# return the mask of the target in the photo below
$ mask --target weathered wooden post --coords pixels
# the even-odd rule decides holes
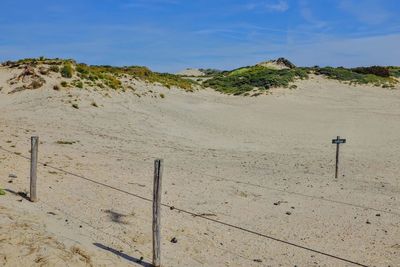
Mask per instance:
[[[37,195],[37,188],[36,184],[37,180],[37,172],[38,152],[38,147],[39,137],[37,136],[32,136],[31,139],[31,156],[30,177],[30,201],[34,202],[38,202]]]
[[[161,240],[160,231],[161,207],[162,182],[163,163],[163,159],[157,159],[154,163],[154,175],[153,198],[153,219],[152,223],[153,239],[153,267],[161,267],[161,255],[160,238]]]
[[[342,144],[346,143],[346,139],[340,139],[340,136],[337,136],[337,139],[334,139],[332,140],[332,144],[336,144],[336,161],[335,174],[335,178],[338,178],[339,166],[339,150],[340,144]]]

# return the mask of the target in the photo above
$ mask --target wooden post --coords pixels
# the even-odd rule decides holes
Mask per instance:
[[[153,219],[152,223],[153,239],[153,267],[161,267],[161,262],[160,231],[161,207],[162,182],[163,163],[163,159],[157,159],[154,163],[154,176],[153,199]]]
[[[341,143],[337,142],[336,147],[336,163],[335,174],[335,178],[338,178],[339,161],[339,152],[340,144]],[[340,136],[337,136],[337,140],[340,140]]]
[[[344,144],[346,143],[346,139],[340,139],[340,136],[337,136],[337,138],[332,140],[332,144],[336,144],[336,159],[335,174],[335,178],[338,178],[339,166],[339,152],[340,144]]]
[[[32,136],[31,139],[31,156],[30,177],[30,201],[34,202],[38,202],[37,195],[37,189],[36,185],[37,179],[37,172],[38,152],[38,147],[39,137],[37,136]]]

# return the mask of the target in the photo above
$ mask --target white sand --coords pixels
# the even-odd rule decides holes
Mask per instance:
[[[140,98],[133,93],[110,93],[111,97],[103,97],[100,93],[73,89],[52,90],[53,83],[49,81],[44,89],[29,90],[9,95],[6,80],[12,75],[3,69],[0,73],[0,123],[0,147],[28,156],[30,135],[40,135],[39,161],[148,198],[152,195],[153,160],[159,157],[165,160],[163,183],[163,203],[198,213],[214,214],[211,218],[253,230],[269,236],[370,266],[400,266],[399,160],[400,156],[400,91],[363,86],[353,87],[317,77],[299,82],[297,90],[275,89],[272,95],[253,98],[225,96],[209,90],[187,93],[178,90],[147,86],[138,82],[135,86],[141,93],[150,89],[154,92]],[[33,260],[50,254],[48,266],[62,266],[71,259],[70,266],[86,264],[85,258],[72,248],[77,245],[93,266],[142,266],[132,261],[143,256],[146,263],[151,262],[151,203],[40,165],[38,188],[39,202],[34,204],[10,193],[0,197],[1,214],[11,214],[11,219],[1,219],[0,238],[0,264],[43,266]],[[162,216],[162,266],[354,266],[348,262],[263,237],[258,236],[164,208]],[[17,155],[0,150],[0,186],[15,192],[28,190],[29,161]],[[341,149],[342,175],[338,180],[333,179],[335,147],[330,142],[337,134],[348,139]],[[27,249],[38,245],[25,242],[28,235],[47,251],[34,250],[22,261]],[[92,244],[95,243],[123,252],[125,259]],[[26,227],[10,226],[12,222],[28,222]],[[79,109],[71,108],[70,100],[78,99]],[[56,144],[59,140],[77,142],[71,145]],[[169,241],[174,237],[178,238],[176,245]],[[46,236],[52,237],[48,243],[42,240]],[[15,174],[18,178],[10,179],[8,174]],[[90,106],[94,100],[99,108]],[[164,93],[166,98],[155,97]]]

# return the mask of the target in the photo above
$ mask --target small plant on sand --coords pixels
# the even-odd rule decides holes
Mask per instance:
[[[59,140],[55,143],[63,145],[71,145],[76,143],[76,141],[71,141]]]
[[[73,68],[71,63],[70,62],[66,62],[60,71],[60,72],[62,76],[62,77],[67,78],[72,78],[73,74]]]
[[[58,66],[57,65],[54,65],[50,66],[49,70],[52,72],[58,73],[60,71]]]
[[[163,98],[165,98],[165,95],[162,93],[160,93],[160,97]]]
[[[83,82],[81,81],[77,81],[75,84],[75,85],[77,88],[81,88],[82,90],[83,86]]]
[[[62,81],[61,84],[62,87],[67,87],[68,85],[69,84],[65,81]]]
[[[61,88],[57,85],[54,85],[53,88],[53,90],[59,91],[60,89]]]
[[[93,101],[91,104],[91,106],[96,107],[98,107],[97,103]]]
[[[72,107],[76,109],[80,109],[79,108],[78,104],[74,103],[73,105],[72,103]]]
[[[0,190],[0,195],[5,195],[6,193],[1,187]]]

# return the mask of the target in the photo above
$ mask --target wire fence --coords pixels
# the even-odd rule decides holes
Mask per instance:
[[[206,221],[225,227],[270,240],[299,249],[311,252],[343,262],[359,266],[367,266],[367,265],[350,259],[317,249],[286,240],[251,229],[225,221],[216,219],[206,215],[197,212],[172,205],[171,204],[161,203],[162,206],[168,208],[167,210],[171,212],[177,212],[177,214],[185,214],[197,219]],[[371,207],[350,203],[342,201],[315,196],[266,186],[254,183],[246,182],[210,174],[197,172],[192,170],[182,169],[188,172],[195,173],[204,177],[220,179],[224,181],[232,182],[279,192],[287,194],[296,195],[302,197],[320,200],[338,205],[352,206],[351,207],[391,214],[396,216],[400,216],[400,214],[396,212],[383,210]],[[128,191],[106,183],[78,174],[44,162],[37,162],[44,167],[61,172],[72,177],[106,188],[110,189],[114,191],[149,203],[153,202],[152,198],[136,193]],[[76,217],[59,209],[60,212],[77,220],[93,229],[95,231],[99,232],[116,239],[128,246],[133,246],[129,242],[92,225],[92,224]],[[0,146],[1,150],[25,159],[30,160],[30,157],[25,156]],[[249,260],[251,259],[237,253],[231,252],[231,253]]]

